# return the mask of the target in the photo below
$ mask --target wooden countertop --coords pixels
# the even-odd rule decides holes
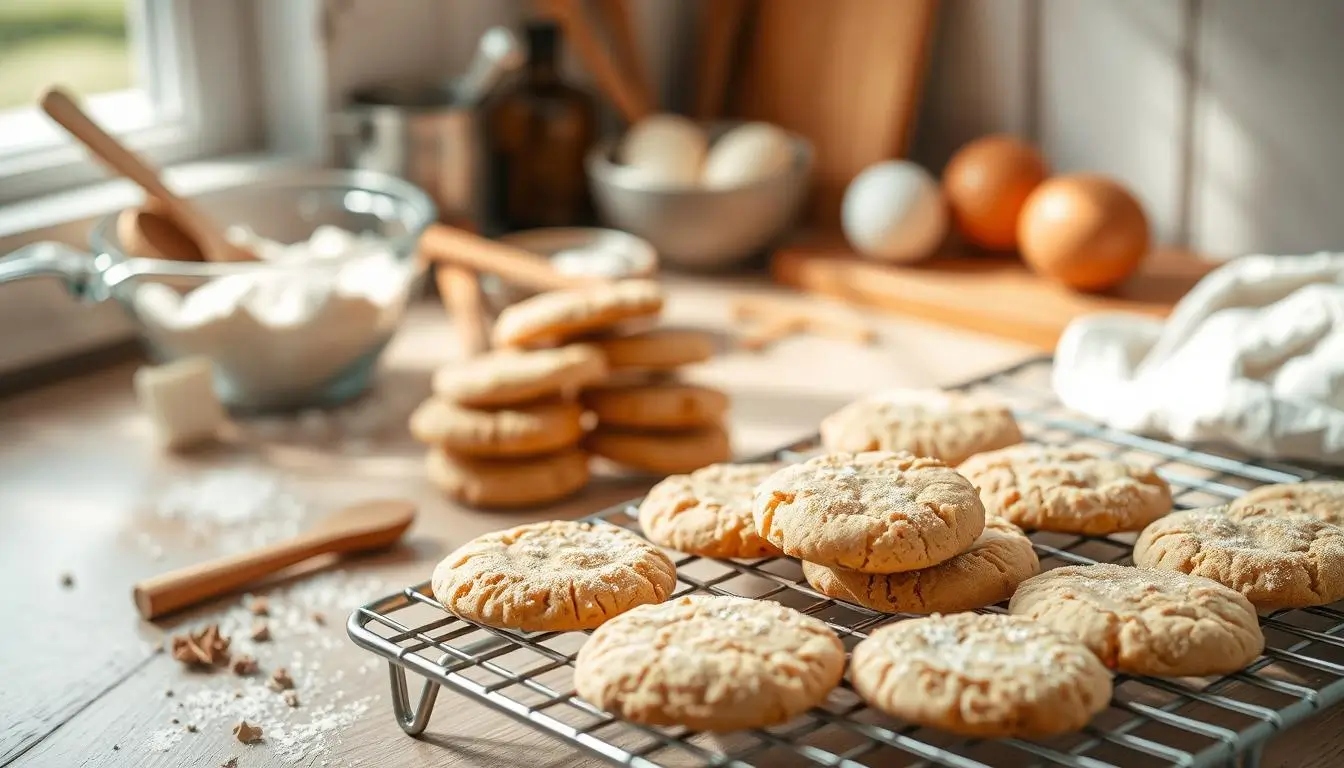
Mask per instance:
[[[0,401],[0,571],[10,623],[0,640],[0,765],[218,766],[237,756],[239,766],[585,766],[599,763],[478,704],[442,691],[434,719],[421,740],[404,736],[392,717],[385,666],[345,638],[345,619],[356,605],[425,579],[441,556],[481,532],[532,520],[581,516],[642,492],[649,481],[607,476],[561,507],[524,513],[486,513],[459,508],[438,496],[422,476],[422,451],[404,432],[405,416],[427,394],[430,371],[455,357],[455,337],[437,305],[418,306],[390,349],[376,392],[337,413],[246,423],[221,446],[187,456],[161,454],[131,395],[132,365],[124,365]],[[236,596],[154,625],[138,620],[129,589],[139,578],[280,537],[322,512],[361,498],[408,496],[421,504],[420,516],[403,547],[391,552],[291,576],[271,587],[273,642],[254,645],[263,670],[286,665],[298,682],[301,707],[261,726],[269,728],[266,744],[241,746],[230,733],[236,714],[255,704],[260,684],[224,672],[192,673],[155,647],[177,629],[217,620],[237,632],[240,651],[252,619]],[[866,312],[881,338],[870,348],[814,337],[795,337],[760,354],[732,351],[697,369],[694,376],[733,395],[732,428],[738,455],[757,454],[811,433],[821,417],[866,391],[889,386],[951,384],[1035,355],[1029,347]],[[730,293],[776,291],[759,280],[669,280],[668,322],[727,332]],[[1330,730],[1315,728],[1298,739],[1293,766],[1330,751]]]

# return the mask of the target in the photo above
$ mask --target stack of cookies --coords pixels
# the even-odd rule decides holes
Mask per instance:
[[[606,383],[584,390],[580,401],[596,417],[596,426],[584,442],[591,452],[623,466],[656,474],[684,473],[731,457],[730,441],[723,422],[729,406],[728,396],[719,390],[685,381],[677,373],[685,366],[705,360],[714,355],[714,341],[707,333],[672,329],[656,329],[630,334],[610,334],[591,340],[603,352],[612,376]]]
[[[708,359],[714,352],[713,338],[701,332],[652,328],[663,308],[663,295],[656,282],[628,280],[585,288],[539,294],[502,311],[491,334],[495,351],[439,370],[433,379],[433,395],[410,416],[411,435],[430,446],[426,467],[431,481],[456,500],[480,508],[530,507],[557,501],[582,489],[590,479],[589,454],[595,454],[627,467],[660,474],[689,471],[730,457],[729,439],[722,423],[729,401],[722,392],[679,380],[676,373],[684,366]],[[589,410],[595,414],[597,427],[588,433]]]

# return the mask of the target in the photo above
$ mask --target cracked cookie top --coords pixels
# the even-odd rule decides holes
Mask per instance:
[[[1337,525],[1344,525],[1344,481],[1311,481],[1307,482],[1266,485],[1253,489],[1232,502],[1231,509],[1238,511],[1255,508],[1277,512],[1293,512],[1310,514],[1326,522]]]
[[[927,389],[899,389],[875,394],[850,403],[824,419],[820,426],[822,443],[828,450],[856,452],[877,450],[900,451],[937,458],[953,466],[974,454],[1018,443],[1023,438],[1010,409],[1003,403],[983,395]]]
[[[1009,611],[1043,623],[1083,641],[1109,668],[1133,674],[1182,677],[1232,673],[1257,659],[1265,644],[1254,607],[1241,593],[1207,578],[1171,571],[1148,570],[1111,564],[1059,567],[1023,582],[1012,598]]]
[[[803,563],[803,573],[813,588],[824,595],[885,612],[925,614],[934,613],[953,613],[981,608],[1009,599],[1022,581],[1038,573],[1039,563],[1030,540],[1019,528],[1001,519],[991,518],[986,521],[984,530],[967,551],[931,567],[914,571],[882,575],[826,567],[811,563]]]
[[[465,619],[494,627],[532,631],[588,630],[638,605],[662,602],[675,589],[675,565],[657,547],[633,533],[612,525],[550,520],[486,534],[458,548],[436,567],[432,581],[433,594],[448,610]]]
[[[1168,484],[1151,470],[1076,449],[1027,445],[1018,445],[970,457],[957,469],[978,488],[987,514],[1000,516],[1026,529],[1096,535],[1137,530],[1172,510],[1172,498]]]
[[[1077,730],[1108,704],[1112,690],[1111,675],[1083,643],[1039,623],[1017,616],[962,613],[908,620],[882,626],[855,647],[851,662],[851,679],[856,691],[873,706],[910,722],[979,737],[1039,737]]]
[[[1307,514],[1221,506],[1169,514],[1146,527],[1135,544],[1133,558],[1139,567],[1181,572],[1209,578],[1241,593],[1259,610],[1324,605],[1344,598],[1344,529]]]
[[[681,725],[695,730],[724,731],[763,727],[787,721],[823,700],[842,678],[846,651],[836,635],[821,621],[770,601],[724,596],[689,596],[665,603],[639,607],[608,622],[594,632],[577,656],[575,675],[576,691],[586,700],[628,720],[649,725]]]
[[[834,452],[783,468],[760,483],[753,498],[753,516],[758,534],[788,555],[821,565],[877,574],[903,572],[932,566],[965,551],[985,529],[985,511],[973,485],[943,462],[906,453],[877,451],[854,454]]]

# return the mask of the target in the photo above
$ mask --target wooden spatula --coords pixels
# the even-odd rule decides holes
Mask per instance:
[[[85,113],[65,90],[53,86],[42,95],[39,102],[44,112],[74,136],[96,157],[113,170],[134,182],[158,200],[170,220],[176,223],[187,237],[194,241],[206,260],[230,262],[256,260],[255,254],[228,241],[220,227],[188,200],[179,197],[165,186],[158,173],[149,164],[102,129]]]
[[[322,554],[359,552],[388,547],[399,540],[415,519],[416,506],[408,500],[376,500],[348,507],[330,515],[309,531],[295,538],[248,552],[229,556],[164,574],[138,583],[134,588],[135,603],[142,617],[149,620],[235,590],[289,567]]]

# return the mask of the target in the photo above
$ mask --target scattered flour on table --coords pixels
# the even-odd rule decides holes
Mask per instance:
[[[284,490],[278,476],[267,471],[241,467],[205,471],[170,484],[158,494],[154,510],[161,519],[179,520],[186,524],[193,543],[208,540],[225,550],[241,550],[275,542],[299,534],[307,509],[301,501]],[[155,544],[148,542],[152,554]]]
[[[201,619],[219,623],[222,634],[232,637],[231,654],[254,656],[260,665],[260,673],[242,678],[223,671],[183,674],[172,700],[170,717],[179,720],[151,733],[143,745],[149,751],[170,752],[187,736],[186,725],[194,725],[198,732],[226,732],[241,719],[263,728],[263,742],[249,749],[264,749],[289,764],[319,758],[340,742],[342,733],[368,713],[381,696],[355,696],[344,687],[348,673],[366,674],[380,665],[376,658],[365,659],[352,668],[327,664],[331,652],[347,646],[342,628],[345,616],[360,605],[389,589],[380,579],[339,571],[313,575],[284,588],[268,592],[269,608],[267,617],[254,616],[248,607],[252,599],[246,595],[221,614]],[[301,705],[291,708],[282,694],[267,685],[273,671],[283,666],[292,678]],[[276,641],[253,642],[247,630],[260,618],[267,622]],[[327,617],[322,623],[314,619],[315,612]],[[359,688],[367,689],[371,684],[365,681]]]

